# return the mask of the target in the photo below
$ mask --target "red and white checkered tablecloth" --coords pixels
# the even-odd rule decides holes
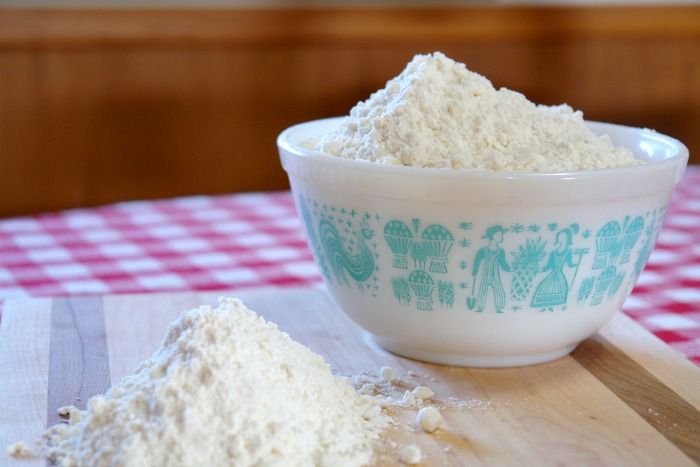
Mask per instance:
[[[92,209],[83,209],[4,220],[0,221],[0,300],[25,296],[52,296],[248,288],[258,286],[321,286],[320,276],[307,245],[289,192],[243,194],[214,197],[189,197],[163,201],[123,203]],[[626,313],[700,366],[700,169],[690,167],[670,207],[655,250],[632,295],[623,306]]]

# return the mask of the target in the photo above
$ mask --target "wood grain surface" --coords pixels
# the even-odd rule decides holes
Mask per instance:
[[[37,7],[5,9],[0,16],[0,47],[91,47],[97,39],[100,44],[119,45],[188,43],[193,44],[223,43],[238,44],[274,44],[294,42],[299,40],[332,42],[337,41],[416,41],[417,37],[430,41],[477,39],[522,40],[555,38],[572,35],[597,38],[628,37],[639,39],[664,35],[669,38],[699,38],[698,21],[700,10],[691,5],[660,5],[643,7],[572,5],[469,6],[365,6],[299,6],[292,8],[282,6],[222,8],[162,7],[154,8],[45,8]]]
[[[692,163],[700,147],[700,5],[651,7],[446,7],[188,8],[62,8],[0,8],[0,217],[128,200],[193,194],[286,189],[288,181],[277,160],[275,138],[284,127],[307,120],[346,114],[351,107],[399,73],[414,54],[441,50],[492,80],[495,85],[517,90],[538,104],[566,103],[583,110],[589,119],[646,127],[677,137],[689,145]]]
[[[444,408],[447,427],[431,435],[420,433],[414,427],[414,410],[397,411],[400,427],[384,434],[388,441],[418,444],[426,455],[423,465],[689,465],[700,463],[700,370],[620,312],[602,331],[579,346],[572,355],[547,363],[523,368],[475,369],[435,365],[401,358],[378,349],[337,308],[323,291],[315,290],[237,292],[246,303],[295,338],[325,357],[337,373],[352,375],[390,365],[402,376],[410,369],[420,375],[411,382],[430,386],[443,401],[452,396],[464,401],[462,408]],[[57,407],[73,403],[82,408],[90,395],[101,392],[131,372],[137,364],[157,349],[168,325],[183,310],[205,303],[214,304],[220,292],[91,298],[18,300],[6,304],[0,334],[0,406],[5,414],[0,422],[0,445],[20,439],[33,440],[54,417]],[[396,450],[386,447],[377,452],[377,465],[397,465]],[[1,458],[8,465],[34,465]]]
[[[8,306],[0,324],[0,410],[2,414],[0,418],[0,463],[9,464],[4,447],[19,440],[33,440],[40,436],[47,425],[47,417],[52,306],[51,299],[35,299]],[[19,464],[25,466],[43,466],[47,463],[38,460],[29,460]]]

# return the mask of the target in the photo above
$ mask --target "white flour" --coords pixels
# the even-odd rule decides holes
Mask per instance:
[[[320,139],[314,149],[336,156],[395,165],[465,169],[538,172],[571,171],[610,168],[638,164],[628,149],[614,147],[607,137],[598,137],[585,127],[582,113],[565,105],[552,107],[535,105],[519,93],[503,88],[496,90],[486,78],[467,69],[462,65],[437,52],[431,55],[416,55],[400,75],[388,82],[385,88],[372,94],[369,99],[356,105],[341,125]]]
[[[46,455],[64,466],[242,466],[359,466],[371,461],[373,445],[389,422],[375,400],[356,393],[348,381],[335,377],[322,358],[249,310],[237,299],[222,299],[217,309],[205,306],[184,313],[171,325],[160,349],[131,375],[104,395],[91,398],[86,412],[71,412],[71,425],[55,425],[46,434]]]
[[[419,463],[422,459],[422,455],[421,451],[419,447],[413,444],[408,445],[401,449],[400,454],[400,461],[408,465],[415,465]]]

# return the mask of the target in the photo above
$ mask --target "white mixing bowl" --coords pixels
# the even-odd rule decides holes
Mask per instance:
[[[517,366],[547,361],[567,354],[605,324],[629,295],[652,250],[675,186],[681,180],[688,158],[687,148],[675,139],[648,130],[601,123],[587,123],[594,132],[608,134],[616,145],[630,148],[645,164],[625,168],[565,173],[511,173],[405,167],[342,159],[306,149],[299,143],[322,134],[338,123],[336,118],[298,124],[282,132],[277,141],[283,167],[287,171],[297,206],[306,227],[308,238],[328,290],[343,311],[370,334],[379,346],[395,353],[422,360],[464,366]]]

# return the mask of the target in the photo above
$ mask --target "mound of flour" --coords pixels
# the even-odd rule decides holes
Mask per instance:
[[[314,149],[331,155],[395,165],[485,170],[542,172],[587,170],[620,167],[638,163],[629,150],[613,146],[608,138],[596,136],[584,126],[582,113],[566,105],[552,107],[535,105],[521,94],[504,88],[495,89],[485,77],[470,71],[463,65],[438,52],[432,54],[415,56],[400,75],[389,81],[386,86],[355,106],[348,117],[336,128],[317,142]]]
[[[183,313],[170,327],[160,349],[131,375],[104,395],[91,398],[85,412],[70,408],[70,425],[55,425],[45,435],[44,455],[64,466],[230,466],[359,466],[371,461],[373,444],[388,422],[375,399],[356,393],[349,381],[335,377],[324,359],[248,309],[238,299],[222,299],[217,308],[205,306]]]

